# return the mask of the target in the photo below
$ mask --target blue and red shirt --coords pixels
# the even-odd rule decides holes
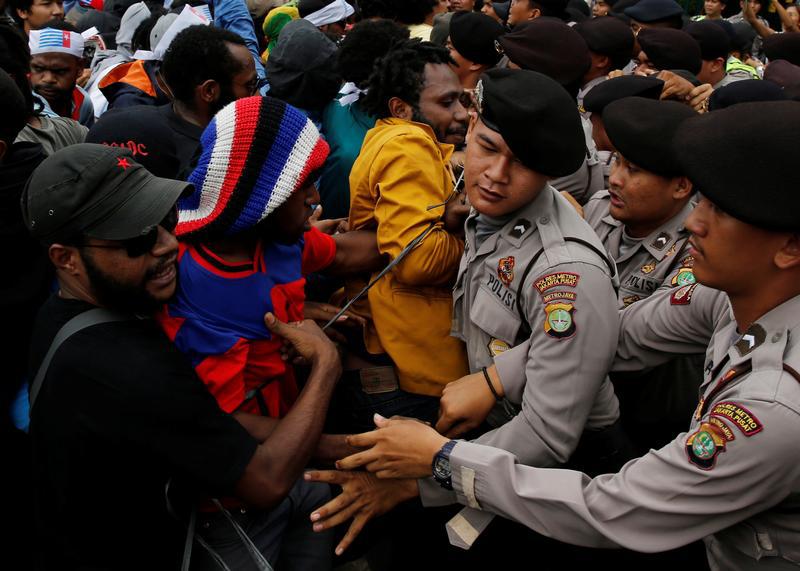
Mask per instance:
[[[259,242],[252,261],[244,264],[227,262],[202,245],[181,243],[179,247],[178,270],[178,289],[172,302],[165,307],[159,319],[163,328],[181,352],[188,356],[197,373],[226,412],[232,412],[242,405],[248,393],[263,385],[260,391],[269,416],[281,417],[289,410],[298,393],[292,368],[280,358],[281,339],[271,335],[264,322],[264,313],[271,312],[281,321],[290,322],[303,320],[305,275],[321,270],[333,261],[336,250],[335,241],[329,236],[313,228],[298,242],[291,245]],[[256,414],[262,413],[255,398],[240,409]]]

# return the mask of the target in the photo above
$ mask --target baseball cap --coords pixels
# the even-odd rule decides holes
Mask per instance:
[[[63,148],[47,158],[34,170],[23,191],[21,203],[24,222],[33,236],[47,243],[70,240],[80,235],[109,240],[123,240],[140,236],[162,220],[174,206],[181,194],[192,186],[186,182],[156,177],[133,160],[131,152],[127,149],[84,143]]]

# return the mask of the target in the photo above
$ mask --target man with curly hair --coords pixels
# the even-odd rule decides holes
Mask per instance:
[[[463,342],[449,336],[452,313],[451,290],[463,250],[463,240],[454,234],[462,225],[453,204],[461,205],[459,198],[451,199],[455,187],[449,163],[455,145],[465,141],[467,114],[459,99],[463,91],[451,67],[452,61],[446,49],[411,39],[397,45],[377,63],[363,102],[364,110],[379,119],[368,133],[350,176],[351,197],[349,222],[351,229],[375,229],[379,251],[394,260],[417,237],[424,236],[396,266],[376,283],[354,308],[368,320],[363,336],[351,341],[351,350],[342,384],[343,408],[350,413],[346,430],[370,427],[374,411],[389,416],[400,414],[430,421],[436,418],[439,397],[445,384],[465,374],[467,366]],[[350,299],[376,275],[366,275],[346,282],[346,293]]]

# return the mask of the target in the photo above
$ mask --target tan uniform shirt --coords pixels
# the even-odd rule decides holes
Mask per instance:
[[[569,470],[543,470],[522,465],[507,451],[459,441],[450,456],[454,487],[460,502],[522,522],[538,532],[560,540],[593,547],[623,547],[648,552],[664,551],[704,537],[712,570],[791,569],[800,564],[800,447],[796,445],[800,426],[800,296],[787,301],[757,320],[744,334],[739,334],[725,295],[694,284],[658,294],[628,309],[641,323],[631,324],[630,331],[644,332],[653,324],[666,335],[661,351],[669,344],[682,350],[694,342],[680,343],[679,338],[714,331],[706,353],[707,365],[697,410],[686,431],[665,447],[628,463],[619,473],[592,478]],[[634,355],[636,339],[633,334],[620,342]],[[644,336],[648,350],[657,335]],[[695,330],[687,331],[687,324],[696,323]],[[470,535],[462,526],[460,534]]]
[[[610,199],[609,192],[605,190],[594,195],[585,208],[584,215],[586,220],[599,236],[605,247],[616,262],[620,276],[620,288],[618,294],[620,308],[650,296],[658,287],[672,287],[692,284],[695,280],[692,271],[693,259],[685,253],[689,234],[684,227],[684,222],[694,207],[694,203],[688,202],[682,210],[666,223],[641,240],[636,247],[624,250],[623,245],[624,224],[609,215]]]
[[[495,354],[515,345],[526,348],[520,364],[524,379],[515,403],[522,403],[520,413],[501,426],[479,437],[475,442],[508,450],[523,463],[543,467],[556,466],[566,463],[574,451],[584,430],[597,430],[613,424],[619,416],[618,403],[606,373],[612,361],[617,343],[618,314],[611,270],[602,256],[585,245],[564,239],[569,237],[584,240],[602,253],[602,246],[590,228],[552,187],[547,186],[535,200],[476,248],[474,212],[466,223],[466,246],[454,291],[453,335],[466,341],[470,370],[474,372],[492,364]],[[424,505],[440,505],[454,502],[455,498],[430,479],[419,483]],[[517,307],[517,298],[520,294],[521,316]]]

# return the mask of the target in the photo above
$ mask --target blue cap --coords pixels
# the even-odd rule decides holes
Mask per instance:
[[[640,2],[624,10],[625,15],[637,21],[647,23],[663,20],[682,15],[684,10],[678,3],[673,0],[641,0]]]

